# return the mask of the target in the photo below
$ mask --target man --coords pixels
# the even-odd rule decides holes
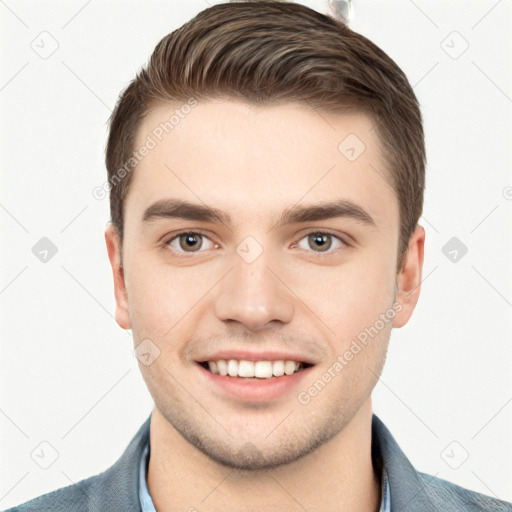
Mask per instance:
[[[418,221],[422,211],[425,164],[423,128],[417,100],[403,72],[378,47],[339,22],[300,5],[283,2],[244,2],[217,5],[206,10],[158,43],[149,63],[122,94],[111,119],[106,159],[110,185],[111,221],[104,235],[114,278],[117,323],[124,329],[131,329],[143,376],[156,406],[118,462],[104,473],[36,499],[12,510],[155,511],[195,510],[221,511],[431,511],[512,510],[512,505],[415,471],[382,422],[372,413],[371,394],[384,365],[391,329],[407,324],[420,293],[425,235]],[[361,336],[372,328],[371,338]]]

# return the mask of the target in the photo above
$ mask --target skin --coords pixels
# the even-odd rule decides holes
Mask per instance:
[[[370,511],[380,509],[380,478],[371,461],[371,394],[384,365],[391,330],[407,324],[419,297],[425,232],[420,225],[411,237],[403,268],[396,273],[399,229],[399,207],[395,193],[383,177],[387,172],[372,122],[364,114],[324,114],[299,104],[254,107],[240,101],[218,100],[200,103],[138,164],[125,203],[125,225],[122,249],[113,226],[107,226],[105,237],[114,278],[117,323],[124,329],[132,329],[135,347],[148,338],[160,354],[150,365],[138,364],[155,403],[150,430],[151,454],[148,472],[149,491],[158,510],[267,511],[316,510]],[[296,387],[275,399],[246,402],[208,383],[195,361],[218,350],[235,348],[253,351],[281,350],[297,352],[315,363]],[[348,216],[277,226],[278,217],[285,209],[341,199],[355,203],[373,218],[373,226]],[[180,199],[220,209],[231,215],[232,224],[164,218],[142,221],[145,210],[157,200],[168,198]],[[356,336],[394,306],[399,311],[307,405],[298,402],[297,394],[310,388],[351,345]],[[180,105],[161,104],[150,113],[139,130],[136,148]],[[349,161],[337,148],[349,133],[357,135],[367,148],[355,161]],[[237,247],[250,235],[264,251],[250,264],[237,253]],[[174,234],[185,229],[202,233],[191,249]],[[326,230],[334,235],[323,246],[306,235]]]

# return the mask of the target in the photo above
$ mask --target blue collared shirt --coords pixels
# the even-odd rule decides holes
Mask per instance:
[[[154,505],[147,486],[147,468],[149,453],[149,441],[145,447],[142,454],[140,462],[139,473],[139,494],[142,512],[156,512]]]
[[[143,451],[140,462],[139,477],[139,493],[142,512],[156,512],[156,510],[149,492],[147,485],[147,466],[150,446],[148,441]],[[382,496],[380,512],[391,512],[390,488],[386,470],[383,468],[382,489]]]

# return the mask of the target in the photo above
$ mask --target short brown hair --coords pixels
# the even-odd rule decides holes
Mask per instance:
[[[274,0],[254,1],[218,4],[204,10],[184,25],[163,38],[157,45],[146,67],[139,72],[120,96],[109,122],[110,126],[106,152],[106,164],[109,179],[111,220],[122,242],[123,234],[124,202],[133,173],[128,171],[137,165],[132,156],[138,128],[147,112],[160,102],[210,99],[222,97],[243,100],[255,105],[295,102],[307,104],[321,112],[341,112],[351,109],[367,114],[375,124],[390,181],[397,195],[400,211],[399,268],[407,251],[409,240],[422,213],[426,162],[422,118],[417,99],[404,73],[388,55],[369,40],[336,19],[299,4]]]

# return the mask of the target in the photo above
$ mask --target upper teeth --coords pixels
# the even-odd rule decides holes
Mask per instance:
[[[247,377],[266,378],[279,377],[285,375],[291,375],[302,367],[301,363],[293,361],[286,361],[282,360],[276,361],[257,361],[237,360],[232,359],[228,360],[208,361],[209,368],[213,373],[225,376],[228,375],[232,377]]]

